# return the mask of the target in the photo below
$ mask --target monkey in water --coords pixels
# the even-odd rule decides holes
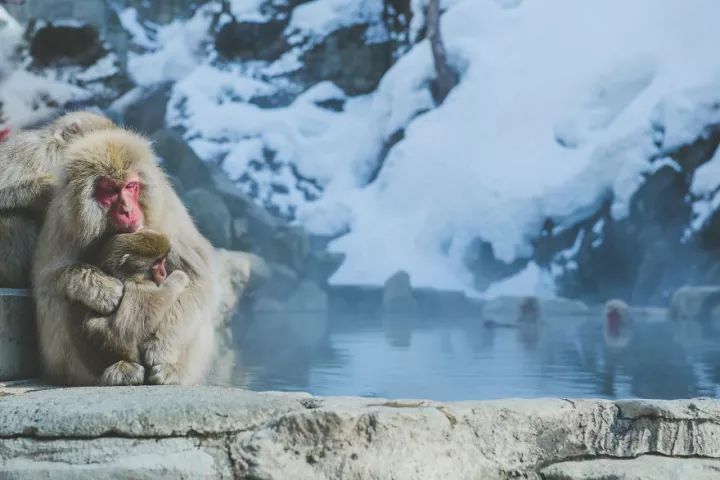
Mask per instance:
[[[91,131],[115,128],[113,122],[103,116],[88,112],[73,112],[63,116],[43,128],[20,132],[9,137],[0,143],[0,259],[0,287],[20,288],[29,286],[30,265],[35,249],[38,233],[55,187],[55,171],[63,163],[63,156],[69,144]]]
[[[202,380],[211,363],[215,342],[213,319],[219,307],[219,297],[213,265],[212,246],[198,231],[184,206],[155,160],[151,145],[144,137],[120,128],[92,131],[69,144],[64,156],[62,171],[38,239],[32,274],[39,345],[43,374],[47,380],[64,385],[97,385],[100,381],[99,368],[88,367],[74,337],[77,333],[78,318],[72,307],[81,304],[102,316],[109,316],[119,307],[124,290],[122,282],[91,263],[91,253],[110,236],[152,229],[166,236],[172,247],[166,258],[166,268],[170,271],[180,270],[188,276],[188,284],[162,317],[162,327],[143,346],[143,359],[148,384],[194,384]]]
[[[98,370],[101,385],[137,385],[145,383],[145,371],[143,360],[144,344],[163,330],[162,322],[168,310],[188,284],[189,280],[186,274],[178,269],[167,275],[166,260],[171,246],[166,236],[150,230],[142,230],[136,233],[118,234],[110,237],[99,250],[94,263],[106,273],[122,281],[124,285],[124,294],[117,311],[110,316],[99,316],[81,305],[75,306],[85,312],[79,331],[74,337],[88,367]]]

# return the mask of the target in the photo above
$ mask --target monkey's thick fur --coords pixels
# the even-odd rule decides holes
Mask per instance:
[[[79,330],[73,337],[85,364],[100,376],[100,385],[138,385],[145,383],[145,368],[142,363],[145,344],[155,336],[163,334],[164,326],[162,322],[167,311],[190,281],[184,272],[175,270],[158,286],[153,278],[153,265],[164,258],[170,250],[170,243],[164,235],[150,230],[143,230],[136,233],[112,235],[99,252],[94,264],[100,266],[104,272],[124,282],[124,294],[117,311],[109,316],[100,316],[78,303],[73,308],[81,310],[77,324]]]
[[[160,232],[169,239],[172,249],[166,261],[169,271],[182,270],[189,278],[189,283],[162,319],[166,329],[145,347],[145,361],[151,366],[149,376],[157,383],[195,384],[201,380],[210,362],[214,344],[213,317],[218,307],[218,294],[211,266],[212,249],[208,241],[198,232],[189,215],[164,174],[154,162],[154,155],[146,138],[121,129],[93,131],[73,142],[67,147],[65,166],[38,240],[32,275],[36,302],[39,343],[44,375],[51,381],[68,385],[91,385],[100,383],[95,369],[84,363],[73,339],[73,327],[72,302],[78,302],[101,315],[110,315],[119,305],[123,290],[123,282],[106,274],[99,268],[84,262],[89,251],[98,246],[107,236],[115,233],[109,212],[94,199],[95,186],[100,178],[125,179],[133,172],[139,175],[142,186],[139,202],[144,215],[144,227]]]
[[[103,129],[114,128],[114,124],[107,118],[88,112],[73,112],[60,117],[45,128],[20,132],[0,143],[0,257],[0,287],[28,287],[30,282],[30,268],[39,230],[55,184],[55,171],[62,163],[64,151],[71,142],[88,132]]]

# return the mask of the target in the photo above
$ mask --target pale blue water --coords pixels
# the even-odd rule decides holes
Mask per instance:
[[[606,397],[678,398],[716,395],[716,385],[720,379],[720,333],[710,324],[636,320],[613,335],[607,332],[601,315],[543,319],[539,325],[519,328],[488,328],[477,318],[422,318],[403,316],[370,316],[297,314],[256,316],[234,332],[237,356],[234,384],[256,390],[306,391],[318,395],[352,395],[450,400],[516,397]]]

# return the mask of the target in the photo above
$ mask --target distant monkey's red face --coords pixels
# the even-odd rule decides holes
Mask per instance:
[[[98,180],[95,187],[95,199],[101,206],[107,210],[113,225],[118,233],[134,233],[143,226],[144,217],[140,203],[141,184],[139,175],[132,172],[124,182],[118,182],[112,179],[104,177]]]

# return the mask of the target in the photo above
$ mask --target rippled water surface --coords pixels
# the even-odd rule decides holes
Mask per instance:
[[[350,395],[436,399],[445,400],[556,396],[621,398],[625,397],[678,398],[697,396],[716,396],[716,385],[720,379],[720,333],[713,325],[694,322],[678,323],[662,319],[637,318],[619,329],[609,329],[600,315],[569,316],[542,319],[535,325],[529,324],[518,327],[488,327],[478,318],[423,318],[399,315],[358,316],[348,315],[297,314],[256,316],[234,330],[236,364],[232,383],[255,390],[307,391],[319,395]]]

